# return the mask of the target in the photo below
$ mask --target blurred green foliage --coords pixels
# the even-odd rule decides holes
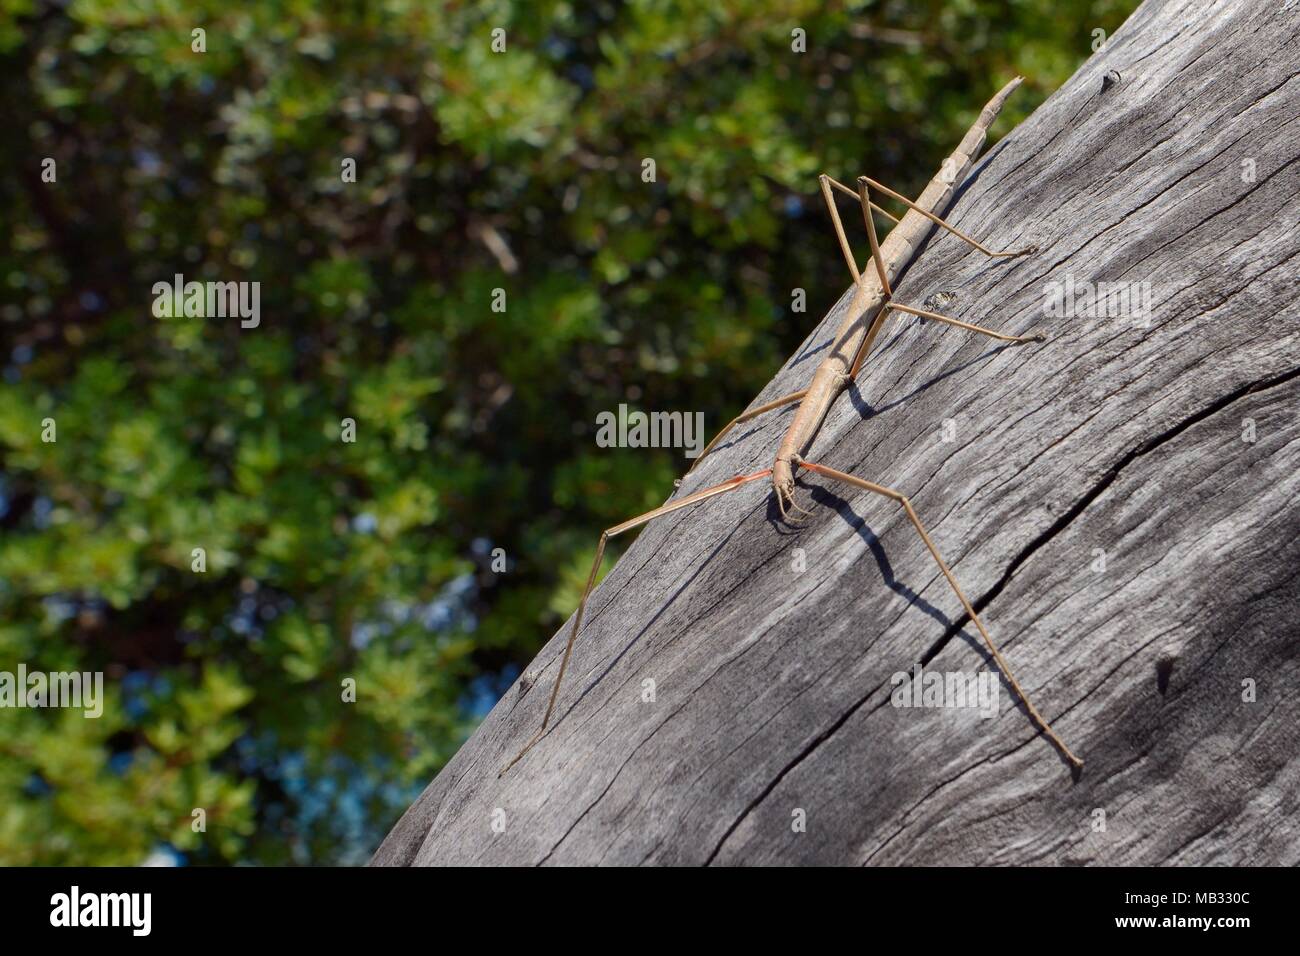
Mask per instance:
[[[744,407],[847,283],[816,192],[815,175],[870,175],[915,194],[994,90],[1018,72],[1029,78],[994,131],[1009,130],[1090,55],[1094,29],[1114,30],[1136,0],[964,0],[486,3],[157,0],[0,0],[4,175],[0,182],[0,669],[104,670],[108,700],[101,720],[62,710],[0,710],[0,863],[135,863],[160,852],[192,862],[359,862],[573,607],[599,529],[662,502],[687,463],[678,452],[596,448],[596,413],[618,407],[704,411],[711,430]],[[154,319],[151,286],[173,277],[261,282],[261,326],[242,330],[237,319]],[[792,289],[808,289],[808,312],[790,312]],[[491,549],[504,548],[509,572],[491,572]],[[507,52],[491,52],[491,30],[506,29]],[[44,418],[56,419],[57,443],[41,442]],[[656,160],[657,182],[642,182],[642,159]],[[206,809],[207,832],[192,831],[192,809]],[[41,180],[44,158],[57,161],[57,183]],[[206,30],[206,53],[191,50],[193,28]],[[506,289],[506,312],[490,309],[494,288]],[[341,181],[346,157],[356,159],[356,183]],[[792,52],[794,29],[806,30],[806,53]],[[356,703],[342,701],[344,679],[356,680]],[[206,572],[191,570],[196,547],[206,549]],[[340,440],[346,418],[356,420],[356,442]]]

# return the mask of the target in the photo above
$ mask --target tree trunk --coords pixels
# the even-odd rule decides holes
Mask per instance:
[[[538,727],[568,630],[561,630],[536,659],[531,689],[513,688],[394,828],[374,864],[552,863],[1151,864],[1300,863],[1300,540],[1300,405],[1300,3],[1296,0],[1148,1],[1071,80],[979,163],[951,209],[952,222],[993,248],[1040,247],[1028,258],[991,261],[947,233],[933,234],[895,291],[895,299],[1008,333],[1045,332],[1046,343],[1012,346],[910,316],[891,318],[856,386],[838,400],[807,457],[906,493],[1024,688],[1085,765],[1077,778],[1001,683],[996,717],[968,707],[899,707],[890,702],[898,672],[988,672],[990,659],[903,510],[889,500],[803,472],[797,500],[812,513],[798,528],[781,524],[762,481],[650,523],[593,595],[549,734],[502,779],[497,773]],[[685,482],[680,494],[768,466],[791,413],[788,407],[743,426]],[[756,405],[803,387],[837,323],[848,293],[756,400]],[[1102,303],[1088,301],[1085,283],[1122,283],[1131,300]],[[825,255],[840,255],[828,228]]]

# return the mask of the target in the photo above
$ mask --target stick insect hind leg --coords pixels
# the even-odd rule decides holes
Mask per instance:
[[[1031,702],[1013,675],[977,613],[960,588],[954,576],[937,549],[907,497],[898,491],[873,483],[826,466],[800,459],[797,464],[825,477],[831,478],[891,499],[900,505],[915,528],[968,615],[975,624],[999,669],[1025,707],[1032,721],[1076,770],[1082,767],[1083,761],[1075,756]]]
[[[768,468],[748,475],[738,475],[726,481],[691,494],[602,531],[591,568],[561,660],[559,670],[539,729],[516,756],[503,767],[497,776],[502,776],[515,764],[544,736],[554,709],[576,639],[580,630],[587,601],[594,588],[608,540],[617,535],[645,524],[654,519],[703,501],[732,491],[749,483],[769,477],[772,471]]]

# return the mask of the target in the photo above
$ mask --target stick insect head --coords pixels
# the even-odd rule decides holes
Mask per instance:
[[[795,523],[787,512],[787,508],[802,515],[812,514],[794,503],[795,482],[793,469],[798,466],[801,460],[797,454],[790,460],[781,457],[777,458],[772,469],[772,483],[778,509],[783,520],[790,523]]]

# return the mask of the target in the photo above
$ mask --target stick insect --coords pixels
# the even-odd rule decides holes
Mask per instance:
[[[891,287],[935,224],[942,227],[990,258],[1011,258],[1036,252],[1032,246],[1018,251],[992,251],[939,217],[949,206],[958,185],[972,169],[989,129],[1005,102],[1023,79],[1017,76],[990,100],[957,148],[915,202],[865,176],[858,177],[856,191],[823,174],[819,178],[821,192],[854,285],[853,296],[834,337],[832,349],[818,365],[807,387],[741,414],[721,429],[687,472],[687,476],[735,426],[795,402],[799,405],[770,467],[707,487],[607,529],[600,536],[595,557],[561,660],[560,667],[539,730],[500,773],[508,771],[542,738],[548,727],[577,636],[609,539],[658,518],[768,478],[783,520],[790,521],[786,509],[809,514],[794,503],[795,473],[800,468],[892,500],[905,512],[984,641],[1001,672],[1035,724],[1076,769],[1083,766],[1029,700],[930,537],[908,498],[902,492],[803,458],[834,401],[856,378],[891,311],[906,313],[1007,342],[1018,344],[1045,339],[1042,335],[1012,336],[894,301]],[[862,208],[874,270],[858,268],[836,206],[836,192],[851,196]],[[909,207],[899,220],[872,200],[873,190]],[[873,210],[896,224],[882,243],[877,237]]]

